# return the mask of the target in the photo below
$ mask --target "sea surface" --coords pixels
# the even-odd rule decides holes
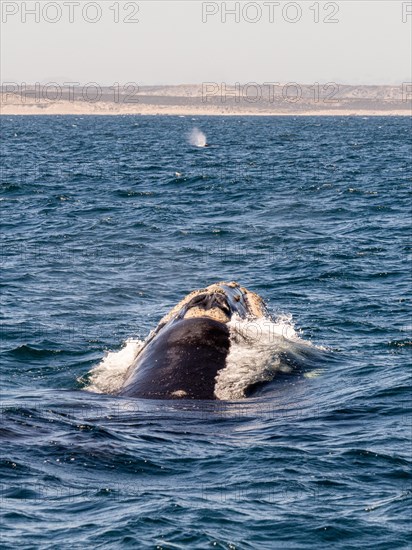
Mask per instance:
[[[402,549],[411,548],[411,414],[410,410],[411,308],[411,119],[406,117],[279,117],[3,116],[1,120],[2,296],[1,379],[1,549],[39,549],[128,548],[147,549]],[[279,330],[275,341],[292,351],[305,346],[299,370],[276,373],[260,395],[211,401],[156,401],[117,397],[112,393],[145,337],[167,311],[192,290],[223,280],[237,281],[263,297]],[[237,351],[244,372],[269,342],[257,331],[249,347]]]

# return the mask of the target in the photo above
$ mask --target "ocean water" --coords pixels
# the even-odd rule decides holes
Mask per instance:
[[[412,151],[410,118],[272,117],[1,117],[2,295],[1,548],[272,549],[277,548],[410,549],[412,424],[410,411],[411,287],[410,239]],[[234,280],[261,295],[268,304],[275,333],[258,330],[235,351],[231,381],[221,381],[222,401],[152,401],[112,396],[145,337],[163,315],[191,290],[224,280]],[[237,391],[242,377],[262,368],[271,349],[271,360],[279,362],[283,351],[299,357],[299,368],[277,373],[258,395],[244,400]]]

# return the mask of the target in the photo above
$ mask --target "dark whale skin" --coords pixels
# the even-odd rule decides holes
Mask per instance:
[[[177,319],[158,333],[137,357],[136,361],[130,368],[123,386],[118,394],[123,396],[156,399],[171,399],[178,398],[216,400],[214,393],[216,375],[225,365],[230,345],[229,330],[226,324],[207,317],[198,318]]]

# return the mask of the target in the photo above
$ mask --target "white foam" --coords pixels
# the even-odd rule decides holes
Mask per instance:
[[[120,389],[124,381],[127,370],[134,362],[144,342],[137,339],[127,339],[122,350],[115,352],[108,352],[101,362],[91,370],[88,376],[88,382],[84,389],[88,391],[99,393],[106,393],[110,394],[115,393]]]
[[[199,129],[197,127],[193,128],[189,135],[189,143],[194,146],[199,147],[205,147],[207,143],[205,134]]]
[[[290,372],[292,368],[283,358],[284,354],[298,358],[305,349],[314,347],[310,342],[302,339],[295,330],[291,315],[283,315],[274,320],[263,318],[252,320],[243,320],[239,318],[233,318],[229,324],[231,345],[225,368],[220,371],[216,378],[215,394],[218,399],[223,400],[241,399],[245,397],[245,390],[253,384],[272,380],[278,372]]]

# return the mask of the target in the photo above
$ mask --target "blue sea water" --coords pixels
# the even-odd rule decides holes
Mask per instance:
[[[412,150],[410,117],[279,117],[1,117],[2,296],[1,547],[6,548],[273,549],[277,548],[410,549],[412,424],[410,411],[411,287],[410,243]],[[290,315],[296,332],[318,350],[308,372],[276,378],[261,395],[252,398],[212,402],[139,400],[86,391],[88,374],[96,365],[119,364],[134,341],[144,338],[166,312],[190,291],[221,280],[235,280],[264,297],[273,315]],[[188,135],[196,126],[206,133],[209,147],[199,148],[189,144]]]

